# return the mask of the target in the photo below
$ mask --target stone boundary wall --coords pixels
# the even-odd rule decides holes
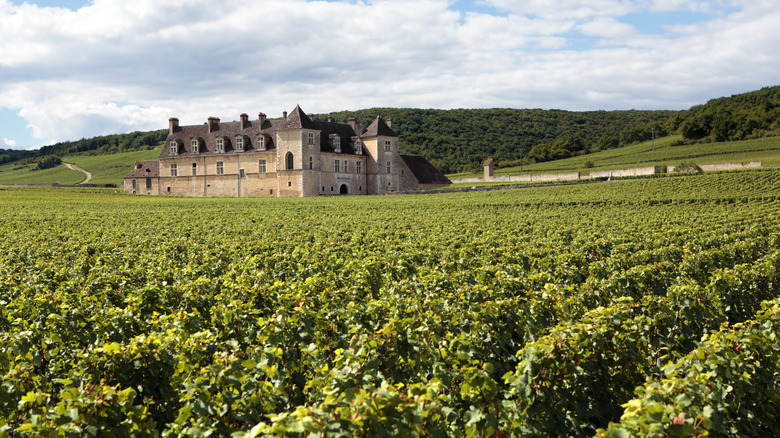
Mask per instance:
[[[543,174],[534,175],[530,174],[493,176],[489,181],[492,182],[521,182],[544,181],[562,181],[577,180],[581,178],[580,173],[578,172],[571,172],[567,173]],[[460,178],[452,180],[453,183],[479,183],[486,181],[482,178]]]
[[[531,181],[555,181],[580,180],[580,172],[570,172],[568,173],[544,174],[535,175],[531,175]]]
[[[552,181],[568,181],[572,180],[617,177],[645,176],[662,173],[664,166],[649,166],[645,167],[614,170],[594,171],[590,172],[589,175],[582,175],[578,172],[533,175],[531,174],[494,176],[487,181],[492,182],[519,182]],[[761,168],[763,165],[762,161],[753,161],[749,162],[734,162],[714,164],[708,164],[700,165],[703,171],[717,171],[734,170],[756,168]],[[462,178],[452,180],[452,183],[481,183],[486,181],[484,178],[474,177]],[[667,166],[667,172],[674,172],[675,166]]]
[[[616,170],[593,171],[589,173],[589,178],[621,177],[651,175],[661,173],[662,166],[651,166],[647,167],[635,168]]]
[[[703,171],[718,171],[737,170],[755,168],[762,168],[763,162],[761,161],[752,161],[748,162],[733,162],[713,164],[707,164],[699,165]],[[668,166],[668,172],[674,172],[676,166]]]

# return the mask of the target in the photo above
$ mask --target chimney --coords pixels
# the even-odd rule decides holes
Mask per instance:
[[[387,126],[392,129],[392,118],[388,118],[386,121]]]
[[[314,117],[313,113],[307,113],[307,117],[310,119],[313,119],[313,115]]]
[[[284,111],[283,114],[284,121],[285,120],[287,119],[287,115],[288,115],[287,111]]]
[[[266,114],[265,114],[261,112],[258,115],[259,126],[258,129],[262,129],[266,119]]]
[[[357,133],[356,119],[353,117],[351,117],[347,119],[347,121],[351,128]]]
[[[140,169],[142,167],[142,163],[138,161],[136,161],[135,166],[136,168]]]
[[[209,117],[208,120],[208,132],[210,133],[215,131],[218,130],[220,119],[215,117]]]
[[[327,121],[328,123],[332,123],[332,116],[330,115],[327,116]]]
[[[240,126],[242,130],[247,128],[249,124],[248,121],[248,116],[246,113],[242,113],[240,116]]]
[[[169,121],[169,134],[172,135],[178,127],[179,126],[179,122],[178,118],[170,118]]]

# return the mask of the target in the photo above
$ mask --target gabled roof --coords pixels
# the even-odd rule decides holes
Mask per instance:
[[[320,121],[313,121],[317,129],[321,130],[320,141],[320,150],[323,152],[334,152],[333,141],[331,135],[340,137],[341,153],[352,154],[355,152],[353,138],[358,136],[352,126],[348,124]]]
[[[159,158],[167,158],[172,157],[168,143],[174,140],[178,141],[181,146],[177,156],[191,154],[191,140],[196,139],[200,141],[198,156],[209,155],[217,155],[216,148],[216,137],[228,138],[224,145],[226,153],[234,150],[234,143],[236,136],[241,135],[246,137],[244,151],[256,151],[257,147],[256,143],[258,134],[265,134],[265,150],[271,150],[275,148],[275,131],[286,121],[265,119],[262,128],[259,120],[248,120],[243,129],[240,121],[216,123],[214,132],[209,132],[208,124],[183,126],[176,127],[174,134],[168,136],[165,143],[166,147],[162,148]]]
[[[428,160],[421,156],[400,155],[404,162],[412,172],[419,184],[451,184],[451,181],[432,165],[428,161]]]
[[[150,178],[159,177],[159,160],[145,160],[142,162],[136,162],[134,168],[124,178]]]
[[[319,129],[311,119],[305,114],[297,104],[295,108],[292,112],[278,129],[280,130],[293,129]]]
[[[384,120],[377,116],[376,118],[361,136],[362,137],[374,137],[378,136],[399,137],[387,124]]]

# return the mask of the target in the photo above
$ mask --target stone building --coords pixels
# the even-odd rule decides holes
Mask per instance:
[[[203,125],[179,126],[177,118],[169,119],[169,134],[158,159],[141,162],[123,179],[125,193],[142,194],[192,196],[278,197],[359,194],[386,194],[447,185],[451,183],[423,157],[402,155],[398,152],[398,136],[392,129],[392,121],[377,118],[365,129],[352,118],[346,123],[313,120],[297,106],[291,113],[278,120],[270,120],[261,112],[256,120],[250,120],[246,114],[241,114],[239,121],[224,123],[212,117]]]

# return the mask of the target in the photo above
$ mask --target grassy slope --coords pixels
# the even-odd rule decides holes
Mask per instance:
[[[609,170],[660,165],[673,165],[683,161],[689,161],[699,164],[707,164],[727,162],[741,162],[759,160],[764,161],[764,165],[780,165],[780,137],[773,137],[744,141],[677,146],[671,146],[672,141],[679,140],[681,136],[670,136],[655,141],[655,151],[649,142],[566,159],[527,165],[523,166],[523,173],[550,173],[579,171],[584,174],[599,170]],[[495,175],[515,175],[521,173],[519,167],[496,169]],[[481,176],[481,174],[457,174],[448,176],[453,178]],[[590,161],[595,165],[591,168],[586,168],[585,163]]]
[[[109,155],[81,156],[70,156],[65,158],[64,161],[74,164],[92,173],[92,181],[89,183],[100,184],[105,184],[109,183],[120,184],[127,173],[132,170],[133,164],[137,161],[149,160],[156,159],[159,155],[160,151],[159,147],[155,149],[120,153]]]
[[[84,174],[80,172],[70,170],[65,165],[60,165],[50,169],[40,170],[33,170],[37,166],[34,164],[29,164],[23,165],[18,162],[13,162],[0,165],[0,184],[48,184],[57,183],[65,185],[77,184],[84,179]]]
[[[89,184],[121,184],[123,178],[132,168],[136,161],[155,159],[159,156],[159,148],[151,150],[136,151],[107,155],[85,156],[73,156],[65,157],[62,161],[76,165],[92,173],[93,177]],[[18,162],[13,162],[0,165],[0,184],[45,184],[58,183],[64,185],[71,185],[80,183],[85,179],[85,175],[81,172],[70,170],[63,165],[51,169],[32,171],[36,164],[23,165]]]

